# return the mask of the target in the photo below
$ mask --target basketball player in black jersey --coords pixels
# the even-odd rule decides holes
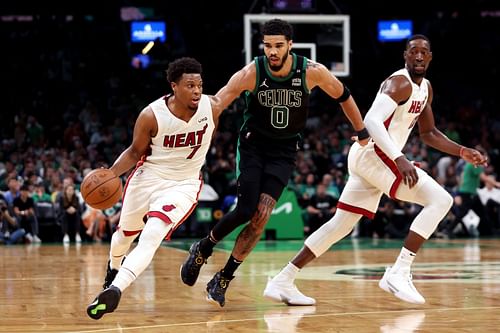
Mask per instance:
[[[183,282],[190,286],[195,284],[201,268],[211,254],[215,244],[241,225],[249,222],[238,235],[231,255],[223,269],[217,273],[207,285],[208,300],[222,307],[225,303],[225,293],[235,271],[255,246],[259,240],[274,207],[288,181],[295,166],[299,136],[305,127],[308,113],[309,92],[315,87],[319,87],[339,103],[357,133],[357,140],[364,146],[368,141],[368,133],[364,127],[362,117],[356,104],[349,91],[325,66],[291,52],[293,30],[291,25],[284,20],[274,19],[265,23],[262,30],[265,55],[258,57],[232,76],[227,84],[216,95],[227,106],[244,92],[246,100],[246,108],[238,142],[237,186],[238,196],[236,208],[221,219],[214,227],[206,238],[192,244],[188,257],[181,267],[181,277]]]

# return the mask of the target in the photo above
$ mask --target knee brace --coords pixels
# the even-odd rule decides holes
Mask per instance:
[[[422,210],[420,212],[415,218],[410,227],[410,229],[426,239],[430,237],[440,222],[446,215],[452,206],[453,204],[453,197],[434,181],[429,181],[420,188],[415,197],[415,202],[423,206]]]
[[[350,233],[357,222],[358,222],[362,215],[349,212],[338,209],[334,216],[306,239],[305,244],[313,253],[317,257],[318,257],[328,250],[331,246],[343,238]]]

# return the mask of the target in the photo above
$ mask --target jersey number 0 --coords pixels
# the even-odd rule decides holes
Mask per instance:
[[[271,123],[273,127],[277,128],[282,129],[287,127],[289,122],[289,111],[288,107],[284,106],[273,106],[271,110]]]

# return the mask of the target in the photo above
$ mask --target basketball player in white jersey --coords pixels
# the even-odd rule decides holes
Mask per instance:
[[[412,223],[400,254],[392,267],[388,267],[378,285],[384,290],[407,302],[423,304],[425,300],[412,283],[410,268],[416,254],[426,239],[430,237],[441,220],[451,208],[453,201],[451,196],[434,180],[422,170],[407,160],[401,151],[405,144],[414,125],[418,123],[420,138],[427,145],[443,152],[460,157],[476,166],[486,164],[486,159],[479,151],[462,146],[450,140],[435,126],[432,108],[433,91],[430,82],[424,77],[432,57],[430,41],[424,35],[415,35],[408,39],[404,53],[405,68],[398,70],[383,82],[371,107],[365,117],[364,122],[373,140],[366,147],[354,142],[350,150],[348,158],[349,179],[340,197],[335,216],[307,238],[302,249],[285,268],[269,281],[263,295],[275,301],[293,305],[314,305],[315,300],[302,294],[294,285],[296,275],[300,269],[329,249],[332,245],[348,235],[362,216],[373,218],[383,193],[395,199],[419,204],[424,207]]]
[[[117,306],[123,291],[147,268],[160,244],[166,238],[187,218],[196,206],[202,183],[200,170],[204,163],[219,116],[224,108],[218,98],[202,94],[202,68],[199,62],[191,58],[182,58],[170,63],[167,72],[167,78],[174,93],[158,99],[147,106],[139,115],[135,124],[132,143],[117,159],[110,169],[119,177],[135,166],[126,183],[123,195],[123,205],[118,229],[112,236],[108,268],[103,290],[87,308],[88,315],[94,319],[99,319],[106,313],[113,312]],[[133,241],[140,234],[137,246],[125,257]]]

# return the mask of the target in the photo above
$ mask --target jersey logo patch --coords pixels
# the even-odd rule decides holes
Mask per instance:
[[[267,78],[266,77],[259,87],[264,87],[269,88],[269,87],[266,83]]]
[[[165,205],[161,208],[166,212],[167,212],[171,211],[176,208],[176,206],[171,204],[169,205]]]
[[[302,82],[301,84],[301,78],[295,78],[293,79],[292,80],[292,86],[301,86]]]
[[[206,117],[199,119],[198,122],[199,123],[207,121],[209,119]]]

